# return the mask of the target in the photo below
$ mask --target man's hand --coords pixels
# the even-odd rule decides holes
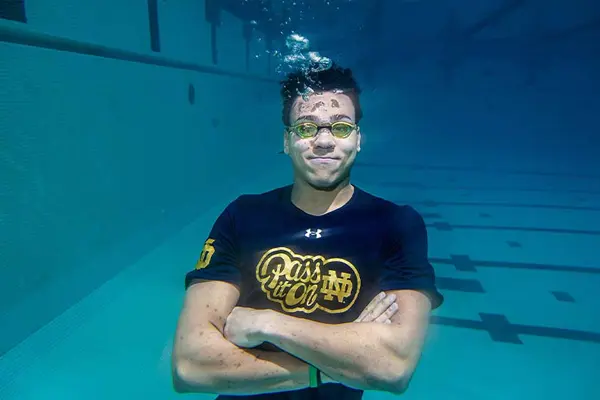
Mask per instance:
[[[224,329],[224,335],[226,339],[239,347],[248,348],[253,348],[263,343],[262,334],[264,324],[268,323],[268,310],[263,310],[236,306],[232,311],[227,318]],[[387,295],[383,291],[371,301],[354,322],[366,322],[391,323],[392,316],[397,312],[398,308],[395,302],[396,298],[395,294]]]
[[[392,316],[398,311],[398,307],[395,301],[397,297],[393,294],[387,296],[385,292],[382,292],[372,300],[354,322],[377,322],[390,324]]]
[[[253,348],[263,343],[262,336],[262,332],[264,324],[268,323],[268,310],[263,310],[245,307],[236,306],[228,316],[224,328],[224,335],[226,339],[239,347],[248,348]],[[366,322],[391,323],[392,316],[397,312],[398,308],[395,302],[396,298],[395,294],[387,295],[383,291],[371,301],[354,322]]]
[[[262,324],[268,322],[262,317],[265,311],[256,309],[236,306],[227,317],[224,329],[224,337],[232,343],[239,347],[246,348],[253,348],[263,343],[261,336]]]

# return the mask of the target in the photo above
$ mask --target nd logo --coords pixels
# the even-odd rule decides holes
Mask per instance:
[[[196,269],[199,270],[207,267],[208,266],[215,251],[213,244],[215,240],[210,238],[206,240],[204,245],[199,259],[196,265]]]

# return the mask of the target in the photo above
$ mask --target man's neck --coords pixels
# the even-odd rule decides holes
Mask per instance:
[[[351,198],[354,192],[354,187],[347,180],[336,188],[330,191],[318,190],[303,182],[295,181],[292,190],[291,200],[294,205],[306,213],[313,215],[323,215],[333,211],[345,205]]]

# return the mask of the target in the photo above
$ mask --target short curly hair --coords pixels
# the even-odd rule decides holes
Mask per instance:
[[[362,117],[362,111],[359,99],[361,90],[350,68],[343,68],[333,62],[331,68],[324,70],[318,70],[309,72],[299,71],[295,71],[289,74],[285,80],[281,81],[281,95],[283,102],[282,120],[285,126],[290,126],[290,114],[293,103],[299,97],[306,87],[310,87],[313,91],[318,92],[338,90],[342,91],[349,96],[355,107],[356,119],[357,124]]]

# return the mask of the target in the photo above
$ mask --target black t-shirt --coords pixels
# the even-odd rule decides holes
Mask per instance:
[[[301,318],[332,324],[352,322],[380,291],[402,289],[421,290],[431,298],[433,308],[439,307],[444,299],[436,288],[434,270],[427,257],[427,231],[421,215],[409,205],[401,206],[372,195],[356,187],[351,200],[339,209],[321,216],[308,215],[291,202],[291,185],[256,195],[242,195],[228,205],[216,221],[205,244],[196,268],[186,275],[186,289],[194,279],[218,280],[233,283],[240,288],[239,306],[274,310]],[[333,398],[340,400],[359,399],[363,392],[338,384],[326,384],[319,388],[245,397],[269,400],[301,400]],[[266,344],[263,349],[278,350]]]

